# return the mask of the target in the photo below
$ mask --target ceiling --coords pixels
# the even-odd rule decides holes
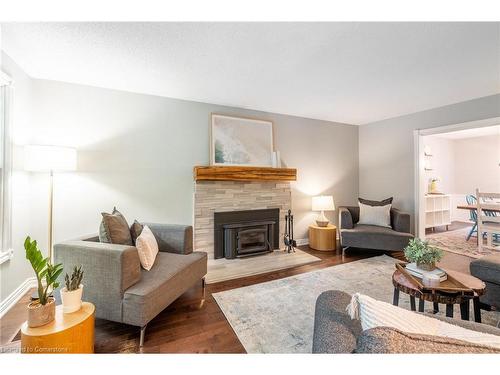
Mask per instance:
[[[353,124],[363,124],[489,95],[500,93],[500,23],[30,23],[2,23],[2,49],[32,77],[63,81],[162,96],[233,106]]]
[[[493,126],[474,128],[457,131],[450,132],[439,134],[433,136],[440,138],[453,139],[451,140],[459,139],[472,138],[486,136],[500,136],[500,125],[495,125],[497,126]]]

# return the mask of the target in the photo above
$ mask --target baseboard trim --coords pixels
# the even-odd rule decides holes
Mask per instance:
[[[35,277],[28,278],[17,288],[8,296],[0,302],[0,318],[2,318],[30,289],[37,286],[37,281]]]
[[[297,246],[302,246],[307,245],[309,244],[309,240],[308,238],[304,238],[302,239],[298,239],[296,240]]]

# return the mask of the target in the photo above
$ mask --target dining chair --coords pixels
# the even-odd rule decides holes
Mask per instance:
[[[470,210],[470,221],[474,223],[471,229],[466,237],[466,241],[468,241],[474,233],[477,233],[477,210]],[[468,205],[472,205],[477,206],[477,200],[475,196],[471,194],[466,196],[466,201]],[[496,212],[485,210],[483,210],[486,216],[498,216]],[[493,238],[495,242],[500,242],[500,234],[493,234]],[[487,200],[482,199],[487,202],[492,200],[485,199]],[[483,233],[483,239],[486,235],[486,233]]]
[[[476,189],[477,217],[477,232],[479,238],[479,233],[486,232],[486,245],[484,245],[482,240],[478,240],[478,248],[481,252],[483,248],[493,250],[500,250],[500,246],[495,246],[493,243],[493,238],[495,234],[500,234],[500,216],[493,216],[487,212],[490,211],[500,209],[500,204],[490,199],[500,199],[500,193],[483,193],[479,192],[479,189]]]
[[[470,220],[474,223],[466,238],[466,241],[470,241],[469,240],[472,235],[472,234],[477,233],[477,211],[475,210],[469,210],[470,216]],[[475,196],[473,195],[467,195],[466,197],[466,201],[468,205],[477,205],[477,200]]]

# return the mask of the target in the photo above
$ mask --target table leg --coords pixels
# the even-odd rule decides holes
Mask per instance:
[[[416,305],[415,298],[414,296],[410,296],[410,301],[411,311],[416,311]]]
[[[469,307],[469,302],[467,299],[467,301],[460,304],[461,319],[464,320],[469,320],[469,311],[470,305]]]
[[[474,318],[475,322],[480,323],[481,323],[481,314],[479,297],[474,297],[473,300]]]
[[[439,312],[439,304],[436,302],[434,302],[433,305],[433,313],[435,314]]]
[[[399,290],[398,288],[394,288],[393,303],[394,306],[398,306],[399,300]]]
[[[419,312],[424,312],[425,304],[425,302],[423,298],[419,298]]]
[[[452,304],[447,304],[446,307],[446,317],[454,318],[453,317],[453,309],[454,305]]]

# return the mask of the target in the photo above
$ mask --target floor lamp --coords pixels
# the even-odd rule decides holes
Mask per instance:
[[[48,256],[51,262],[53,261],[53,215],[54,191],[53,187],[54,183],[54,172],[61,172],[76,171],[77,159],[76,149],[68,147],[40,145],[26,145],[24,154],[25,170],[33,172],[42,172],[49,173],[50,179],[49,191],[48,234]]]

